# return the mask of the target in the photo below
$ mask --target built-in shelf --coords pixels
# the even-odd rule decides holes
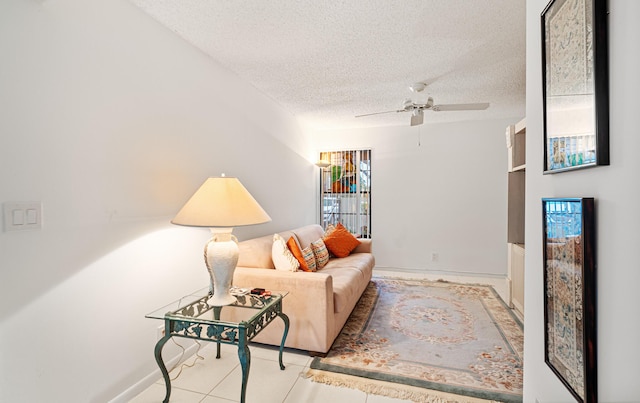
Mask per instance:
[[[524,291],[525,217],[526,149],[526,120],[522,119],[521,121],[506,128],[506,140],[508,152],[508,163],[507,172],[508,178],[507,201],[507,222],[508,266],[509,305],[517,311],[520,315],[524,315]]]
[[[519,170],[524,170],[526,166],[526,123],[524,119],[517,123],[518,124],[508,126],[506,130],[506,136],[508,152],[508,172],[511,172]]]

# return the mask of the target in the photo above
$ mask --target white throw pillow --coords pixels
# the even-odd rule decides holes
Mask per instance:
[[[278,234],[274,234],[273,240],[272,251],[272,259],[274,263],[276,270],[290,271],[294,272],[298,270],[300,264],[293,254],[291,252],[287,246],[286,241]]]

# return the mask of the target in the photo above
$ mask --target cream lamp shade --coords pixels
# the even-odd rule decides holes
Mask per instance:
[[[237,264],[239,252],[236,237],[232,235],[233,227],[265,223],[272,220],[269,216],[240,182],[237,178],[223,176],[208,178],[181,209],[171,222],[178,225],[211,228],[212,237],[205,246],[205,260],[212,284],[212,296],[208,301],[209,306],[222,306],[235,303],[236,299],[230,292],[234,272]]]
[[[207,179],[181,209],[171,222],[178,225],[202,227],[233,227],[265,223],[272,220],[236,177],[222,177],[212,177]]]

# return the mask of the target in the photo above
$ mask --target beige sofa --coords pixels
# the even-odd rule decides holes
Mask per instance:
[[[240,255],[234,278],[234,286],[246,288],[262,288],[273,291],[289,291],[283,302],[283,310],[290,320],[290,327],[285,346],[315,353],[326,353],[340,332],[351,312],[371,279],[374,265],[370,239],[360,239],[361,243],[349,256],[342,258],[332,257],[324,268],[316,272],[290,271],[276,270],[271,256],[272,252],[273,234],[239,243]],[[324,232],[320,225],[309,225],[300,228],[278,233],[286,240],[293,235],[302,249],[322,237]],[[257,342],[278,346],[281,341],[284,326],[282,320],[275,320],[253,340]]]

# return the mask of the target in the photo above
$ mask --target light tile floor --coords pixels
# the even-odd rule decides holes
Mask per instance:
[[[304,377],[313,358],[305,352],[286,348],[283,358],[286,367],[283,372],[278,367],[278,348],[256,344],[250,344],[251,358],[250,370],[247,388],[247,403],[342,403],[391,403],[408,402],[408,400],[394,399],[365,393],[356,389],[332,386],[314,382]],[[222,345],[221,359],[215,359],[215,343],[204,343],[199,353],[205,360],[196,360],[193,367],[182,366],[180,375],[172,383],[171,403],[221,403],[240,402],[241,372],[236,346]],[[415,275],[393,271],[376,270],[375,275],[396,277],[438,279],[466,283],[479,283],[492,285],[501,296],[505,299],[506,285],[503,279],[481,278],[473,278],[457,276]],[[157,382],[133,399],[132,403],[157,403],[163,400],[165,393],[164,381],[161,376]],[[179,365],[169,374],[173,380],[180,370]],[[184,361],[190,365],[194,363],[195,355]],[[178,339],[180,344],[185,339]]]
[[[283,360],[286,368],[282,372],[278,367],[278,348],[256,344],[250,344],[251,358],[249,378],[247,386],[247,403],[324,403],[328,402],[371,403],[398,403],[407,401],[368,394],[355,389],[331,386],[310,381],[305,376],[312,359],[306,352],[289,349],[285,350]],[[172,381],[171,403],[223,403],[240,402],[241,372],[236,346],[222,345],[221,359],[215,359],[215,343],[204,343],[199,353],[205,360],[196,360],[192,367],[183,366],[182,371],[178,377]],[[161,377],[157,382],[133,399],[131,403],[157,403],[163,400],[165,393],[164,381]],[[177,367],[169,374],[173,380],[181,368]],[[190,365],[194,363],[195,355],[184,362]]]

